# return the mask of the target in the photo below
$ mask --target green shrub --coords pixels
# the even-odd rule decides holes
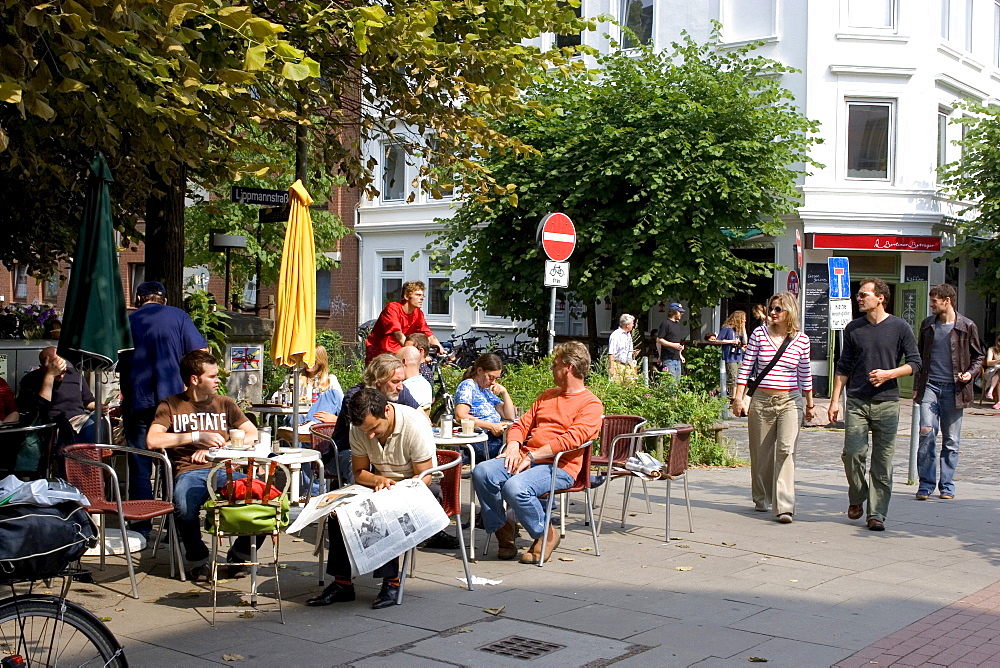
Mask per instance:
[[[696,391],[707,392],[718,391],[720,384],[720,373],[721,347],[712,345],[694,347],[690,346],[685,348],[684,353],[686,361],[684,365],[684,373],[682,382],[686,383]]]

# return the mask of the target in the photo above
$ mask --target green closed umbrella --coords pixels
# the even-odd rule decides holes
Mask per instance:
[[[114,179],[103,154],[98,154],[91,163],[84,212],[72,267],[58,349],[59,355],[83,370],[106,371],[115,369],[122,351],[131,350],[133,346],[114,235],[108,184]],[[101,425],[101,399],[100,376],[98,372],[96,428],[99,442]]]

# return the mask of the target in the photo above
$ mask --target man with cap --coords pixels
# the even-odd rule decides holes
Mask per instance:
[[[134,345],[134,350],[123,355],[120,362],[123,418],[126,438],[130,447],[145,450],[147,433],[160,402],[171,396],[184,392],[185,386],[180,371],[180,360],[186,354],[195,350],[208,351],[208,343],[184,311],[167,304],[165,288],[161,282],[149,281],[139,285],[137,289],[139,308],[129,315]],[[147,457],[130,457],[129,474],[130,499],[151,499],[152,495],[150,479],[152,461]],[[148,521],[133,523],[132,529],[148,536],[151,525]]]
[[[681,377],[681,365],[685,360],[683,354],[684,346],[683,341],[688,335],[687,329],[680,324],[681,315],[686,311],[680,303],[674,302],[669,305],[667,320],[660,324],[657,334],[657,343],[660,348],[660,358],[661,370],[670,373],[676,378]]]

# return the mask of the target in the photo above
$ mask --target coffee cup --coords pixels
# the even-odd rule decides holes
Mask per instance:
[[[235,449],[241,449],[244,447],[245,431],[241,429],[232,429],[229,431],[230,441],[230,446]]]
[[[470,436],[474,435],[475,431],[475,419],[466,418],[461,420],[461,432],[463,436]]]

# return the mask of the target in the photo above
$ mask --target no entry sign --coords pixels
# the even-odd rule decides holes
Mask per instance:
[[[570,218],[562,213],[550,213],[543,218],[538,228],[538,240],[549,259],[555,262],[562,262],[568,259],[575,248],[576,240],[575,228]]]

